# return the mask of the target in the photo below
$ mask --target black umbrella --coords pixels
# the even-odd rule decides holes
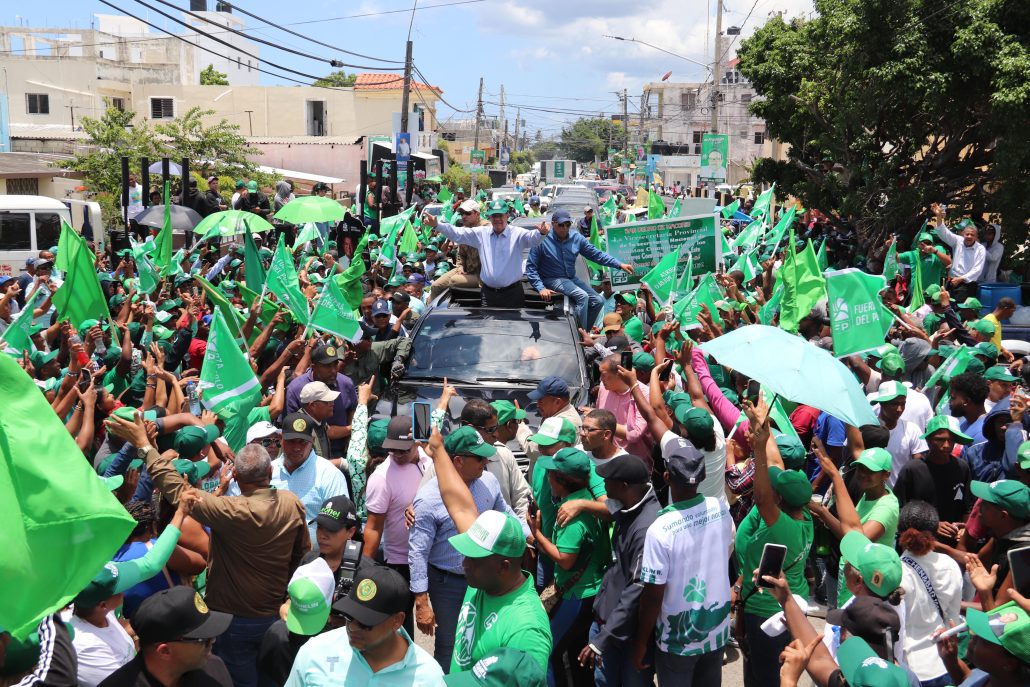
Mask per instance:
[[[203,219],[195,210],[179,205],[171,205],[171,219],[173,231],[183,232],[190,231]],[[149,207],[135,218],[139,225],[161,229],[163,227],[165,207],[162,203]]]

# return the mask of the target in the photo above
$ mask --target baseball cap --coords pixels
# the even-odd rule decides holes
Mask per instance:
[[[237,179],[235,182],[235,188],[240,189],[238,188],[243,188],[246,186],[246,182],[245,182],[241,179]]]
[[[601,332],[605,332],[616,331],[623,328],[623,323],[622,317],[617,313],[613,312],[607,314],[603,316]]]
[[[993,336],[996,329],[993,323],[985,319],[981,319],[973,322],[968,325],[970,329],[979,333],[985,336]]]
[[[610,479],[638,485],[646,484],[651,481],[651,473],[644,461],[640,458],[631,454],[621,454],[596,467],[595,473],[604,479]]]
[[[554,212],[551,217],[551,221],[557,224],[566,223],[571,223],[571,216],[569,212],[563,209],[559,209]]]
[[[789,470],[800,470],[804,465],[807,452],[803,444],[797,436],[778,432],[774,435],[774,439],[785,466]]]
[[[298,567],[291,578],[288,588],[290,603],[286,617],[286,624],[289,631],[295,634],[309,636],[320,633],[325,627],[330,612],[332,600],[336,585],[334,576],[324,558],[319,557],[306,564]]]
[[[119,571],[114,563],[107,563],[95,577],[74,597],[73,601],[76,606],[82,608],[92,608],[117,593],[117,586]]]
[[[900,354],[893,353],[889,353],[880,359],[876,366],[880,370],[889,374],[898,374],[904,372],[905,368],[904,360]]]
[[[311,361],[314,364],[329,364],[339,361],[339,351],[334,345],[320,344],[312,350]]]
[[[929,232],[921,232],[917,235],[916,240],[918,243],[927,242],[934,242],[934,236]]]
[[[490,201],[487,205],[487,216],[498,214],[507,214],[508,210],[507,205],[502,201],[498,199]]]
[[[957,306],[958,309],[970,309],[981,310],[983,306],[977,298],[973,297],[969,297]]]
[[[181,458],[193,458],[206,446],[218,438],[221,434],[216,425],[208,425],[204,426],[185,426],[175,432],[173,443],[173,447]]]
[[[393,450],[405,451],[409,449],[414,445],[412,429],[412,418],[408,415],[397,415],[390,419],[387,428],[386,437],[382,445],[384,449]]]
[[[541,446],[550,446],[562,441],[571,445],[576,443],[577,433],[575,426],[569,420],[556,416],[544,419],[536,433],[529,437],[529,440],[535,442]]]
[[[444,683],[450,687],[543,687],[547,684],[546,673],[538,661],[522,650],[509,647],[499,647],[481,658],[468,670],[454,673],[444,676]]]
[[[396,275],[391,277],[387,283],[387,287],[397,287],[402,286],[407,283],[406,278],[402,275]]]
[[[142,645],[147,645],[184,639],[209,639],[217,637],[227,630],[234,617],[230,614],[210,610],[203,599],[192,587],[178,585],[155,593],[142,602],[133,617],[132,622]]]
[[[859,637],[877,645],[883,644],[886,632],[890,630],[892,641],[896,641],[900,633],[901,622],[898,613],[886,600],[872,596],[858,596],[845,607],[831,610],[827,613],[826,622],[846,629],[850,635]]]
[[[942,429],[947,430],[954,436],[957,443],[964,444],[969,444],[973,443],[974,439],[968,435],[961,431],[958,418],[948,415],[937,415],[928,422],[926,430],[921,436],[922,439],[927,439],[934,433]]]
[[[282,440],[302,439],[306,441],[312,441],[313,429],[313,423],[311,417],[303,412],[296,412],[284,417]]]
[[[246,443],[250,443],[273,435],[282,433],[280,429],[270,422],[266,421],[260,421],[251,426],[247,432],[246,439]]]
[[[172,465],[177,473],[185,477],[190,484],[193,484],[207,476],[211,470],[210,464],[205,460],[195,461],[184,458],[180,458],[172,461]]]
[[[968,609],[966,618],[969,630],[978,637],[987,641],[1001,646],[1018,659],[1024,662],[1030,662],[1030,616],[1013,600],[986,613],[975,609]]]
[[[545,470],[552,470],[575,477],[586,478],[590,476],[592,463],[590,457],[582,450],[572,447],[566,447],[558,451],[552,456],[541,455],[537,458],[536,467]]]
[[[768,468],[772,487],[790,507],[799,507],[809,502],[813,493],[811,484],[804,473],[794,469],[782,470],[774,465]]]
[[[1026,441],[1019,445],[1017,452],[1018,464],[1022,469],[1030,470],[1030,441]]]
[[[388,419],[381,418],[371,421],[368,426],[367,439],[367,445],[370,452],[382,452],[384,443],[386,439],[388,426]]]
[[[630,348],[629,339],[622,334],[608,337],[605,346],[611,353],[620,353],[624,351],[631,350]],[[601,364],[605,358],[602,357],[597,360],[597,364]]]
[[[526,418],[526,411],[516,407],[511,401],[500,400],[489,403],[497,413],[499,424],[505,424],[512,420],[520,421]]]
[[[689,404],[682,403],[676,405],[673,410],[674,417],[683,427],[689,440],[697,445],[706,445],[714,436],[714,420],[711,413],[701,408],[694,407]]]
[[[620,301],[624,303],[635,307],[637,303],[637,298],[633,293],[629,292],[622,292],[615,294],[615,300]]]
[[[983,356],[991,360],[992,362],[998,357],[999,353],[998,348],[992,343],[987,341],[978,343],[974,346],[972,351],[974,356]]]
[[[1020,519],[1030,519],[1030,488],[1016,480],[1000,480],[989,483],[973,480],[970,485],[970,489],[974,495],[1007,511],[1014,517]]]
[[[30,354],[30,359],[34,367],[38,369],[40,367],[54,360],[59,355],[60,351],[59,349],[45,353],[38,350]]]
[[[411,299],[410,295],[405,292],[401,291],[395,291],[391,296],[391,301],[403,305],[407,305]],[[375,313],[375,305],[373,305],[373,316]]]
[[[655,359],[651,354],[641,351],[633,353],[632,359],[633,369],[649,372],[655,367]]]
[[[861,465],[874,472],[890,471],[892,468],[892,459],[891,455],[886,449],[877,447],[863,450],[854,464]]]
[[[910,683],[907,675],[903,669],[879,657],[866,641],[860,637],[850,637],[838,647],[837,660],[848,687],[908,687]]]
[[[472,199],[469,199],[462,202],[459,206],[459,210],[466,212],[479,212],[481,208],[479,202]]]
[[[253,192],[259,191],[258,190],[258,186],[256,181],[251,180],[247,183],[247,187],[248,191]]]
[[[303,386],[300,393],[299,400],[302,405],[317,401],[334,402],[339,396],[341,392],[332,390],[323,382],[317,381],[312,381]]]
[[[348,595],[335,603],[332,608],[366,626],[374,626],[380,624],[396,613],[407,612],[412,602],[408,582],[396,571],[380,564],[361,568]]]
[[[907,387],[902,383],[898,381],[889,381],[881,383],[878,389],[877,395],[872,398],[872,403],[886,403],[894,400],[898,398],[903,398],[907,397],[908,391]]]
[[[479,432],[471,426],[463,426],[447,435],[444,441],[444,448],[450,456],[461,455],[472,455],[483,458],[496,459],[496,448],[483,440]]]
[[[667,442],[662,452],[666,463],[670,482],[683,486],[697,486],[706,478],[704,455],[689,442],[682,442]]]
[[[889,546],[872,542],[861,531],[851,530],[841,539],[840,548],[842,558],[860,572],[862,576],[864,584],[879,597],[885,598],[895,591],[902,582],[902,566],[898,554]]]
[[[356,512],[356,507],[349,497],[341,495],[332,497],[324,501],[317,515],[313,521],[316,525],[331,531],[336,532],[348,527],[356,527],[359,523]]]
[[[539,381],[536,389],[528,393],[528,397],[532,400],[537,401],[546,396],[551,396],[564,398],[568,398],[570,395],[568,384],[560,377],[554,375],[545,377]]]
[[[405,282],[408,284],[424,284],[426,280],[424,275],[417,273],[412,273]],[[372,313],[375,314],[375,312]]]
[[[511,558],[521,558],[525,549],[525,538],[521,525],[513,516],[493,510],[487,510],[480,514],[466,532],[452,536],[448,540],[459,553],[469,558],[481,558],[493,555],[499,555]]]
[[[1019,377],[1011,374],[1006,366],[1002,365],[997,365],[988,368],[984,374],[984,378],[989,381],[997,381],[1014,382],[1019,380]]]

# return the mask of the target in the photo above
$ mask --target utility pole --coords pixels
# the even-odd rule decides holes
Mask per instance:
[[[514,146],[516,151],[520,150],[519,145],[519,134],[521,115],[521,108],[517,108],[517,112],[515,125],[514,132]]]
[[[623,148],[624,155],[628,160],[629,145],[629,141],[628,98],[628,91],[624,88],[622,93],[623,109],[623,123],[624,127]]]
[[[253,131],[252,118],[253,110],[244,110],[248,114],[249,134],[251,136],[253,136]]]
[[[481,77],[479,87],[477,102],[474,139],[473,156],[478,149],[479,145],[479,133],[481,120],[483,109],[482,99],[483,87],[483,77]],[[475,195],[477,188],[477,173],[473,170],[471,173],[470,199]]]
[[[75,129],[74,111],[75,107],[74,105],[65,106],[70,110],[71,124],[71,130],[74,131]]]
[[[716,0],[717,4],[717,13],[715,39],[715,52],[713,69],[712,86],[711,120],[710,127],[711,133],[718,133],[719,127],[718,119],[721,71],[721,64],[722,60],[721,51],[722,18],[723,16],[723,4],[722,0]]]
[[[402,95],[401,132],[408,132],[409,112],[409,103],[412,72],[412,41],[408,40],[406,44],[405,68]]]

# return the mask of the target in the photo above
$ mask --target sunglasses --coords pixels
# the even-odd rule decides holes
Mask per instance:
[[[207,638],[203,639],[191,638],[179,638],[181,639],[169,640],[169,643],[186,643],[208,645],[213,645],[216,638]]]
[[[471,215],[475,213],[472,211],[459,211],[459,214],[463,216]]]
[[[472,454],[463,454],[458,457],[474,459],[481,463],[488,461],[488,458]]]
[[[562,227],[571,227],[571,222],[561,222],[563,223],[558,223],[557,226]]]
[[[358,629],[365,631],[370,631],[374,629],[374,625],[370,626],[360,622],[354,618],[344,613],[333,610],[330,615],[335,618],[341,620],[348,625],[354,624]]]
[[[499,423],[488,427],[486,426],[469,425],[476,429],[484,432],[490,434],[495,434],[499,428]]]

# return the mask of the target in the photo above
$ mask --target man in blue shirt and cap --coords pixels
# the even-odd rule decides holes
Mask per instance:
[[[557,292],[566,295],[574,302],[576,317],[581,327],[589,328],[596,319],[604,304],[604,299],[588,284],[576,276],[576,260],[581,255],[598,265],[620,269],[629,274],[633,274],[633,267],[629,264],[620,263],[618,259],[600,250],[591,244],[588,239],[578,232],[571,232],[572,218],[566,210],[558,210],[551,215],[552,231],[541,243],[530,250],[526,266],[526,274],[533,288],[537,290],[542,298],[549,301]]]

